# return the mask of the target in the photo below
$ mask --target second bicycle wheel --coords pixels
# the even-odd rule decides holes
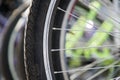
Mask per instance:
[[[25,31],[25,55],[24,53],[25,64],[27,79],[30,80],[34,80],[32,79],[39,80],[39,79],[46,80],[105,80],[116,79],[120,74],[118,74],[120,69],[119,66],[120,62],[119,57],[119,34],[120,30],[119,25],[119,21],[118,14],[114,11],[116,8],[110,6],[114,6],[114,1],[108,0],[109,1],[91,0],[43,0],[37,1],[39,0],[33,0],[33,2],[30,13],[29,17],[28,24]],[[108,13],[113,13],[111,14]]]

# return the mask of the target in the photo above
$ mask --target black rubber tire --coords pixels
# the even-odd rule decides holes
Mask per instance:
[[[32,6],[30,12],[28,19],[28,23],[26,28],[25,31],[25,49],[24,55],[25,61],[25,66],[27,78],[27,80],[48,80],[46,76],[43,55],[43,41],[44,43],[43,37],[45,22],[48,8],[49,8],[50,2],[51,0],[33,0]],[[55,4],[54,9],[52,13],[52,18],[49,26],[49,44],[48,42],[49,47],[48,52],[51,53],[51,49],[54,48],[59,48],[60,34],[60,32],[56,32],[52,31],[52,27],[57,26],[55,27],[60,27],[62,23],[63,19],[65,13],[58,10],[57,9],[58,6],[65,10],[66,10],[67,7],[70,0],[57,0]],[[56,54],[52,53],[55,55],[49,55],[50,59],[49,60],[51,64],[50,67],[51,67],[51,71],[53,79],[54,80],[64,80],[63,74],[58,74],[54,75],[53,71],[61,71],[60,57],[59,52],[56,52]]]
[[[0,47],[1,47],[0,54],[1,52],[0,57],[0,64],[1,74],[4,79],[5,80],[13,80],[12,75],[11,75],[8,63],[8,45],[11,34],[17,22],[21,16],[21,13],[26,10],[29,5],[25,3],[26,4],[21,5],[19,8],[14,11],[11,17],[10,17],[6,26],[6,29],[4,31],[2,37],[3,35],[2,39],[2,43]]]

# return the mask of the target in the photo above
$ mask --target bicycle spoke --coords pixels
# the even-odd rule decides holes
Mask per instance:
[[[119,63],[120,59],[119,61],[116,61],[107,67],[101,70],[92,76],[87,79],[88,80],[92,80],[104,72],[110,68],[115,67],[114,65],[118,63]]]
[[[77,30],[68,29],[56,28],[54,26],[53,30],[58,30],[59,31],[63,30],[68,31],[82,31],[84,30],[79,30],[81,29]],[[120,35],[120,32],[110,32],[103,30],[105,31],[101,30],[95,30],[96,32],[100,32],[109,33],[113,33],[111,34],[115,33],[119,33]],[[83,31],[88,31],[89,32],[94,31],[90,29],[89,30],[85,30]]]
[[[120,67],[120,65],[115,65],[113,66],[114,65],[110,66],[100,67],[88,68],[83,69],[85,68],[78,69],[74,69],[65,71],[55,71],[54,74],[58,74],[62,73],[73,72],[81,71],[88,70],[95,70],[102,69],[106,69],[111,68]]]
[[[96,46],[84,47],[79,47],[66,49],[51,49],[52,52],[59,51],[61,51],[71,50],[82,49],[87,49],[96,48],[100,48],[113,47],[119,47],[120,45],[105,45],[101,46]]]
[[[109,80],[119,80],[120,78],[120,77],[117,77],[115,78]]]
[[[119,73],[117,72],[120,71],[120,68],[118,69],[113,73],[111,75],[113,78],[114,74],[115,74]],[[110,78],[111,78],[111,77],[110,76]],[[116,78],[117,78],[117,77],[116,76]]]
[[[120,32],[110,32],[103,30],[95,30],[96,32],[107,33],[107,34],[117,38],[117,36],[112,35],[115,33],[120,34]],[[57,28],[53,28],[53,30],[57,30],[59,31],[63,30],[66,31],[83,31],[79,29],[80,30],[75,30],[67,29]],[[92,32],[94,30],[88,29],[90,30],[83,30],[86,31],[88,32]]]

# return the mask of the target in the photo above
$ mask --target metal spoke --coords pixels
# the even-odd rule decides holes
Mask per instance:
[[[87,79],[88,80],[92,80],[107,70],[111,68],[117,66],[115,64],[119,63],[120,61],[119,59],[118,61],[116,61],[110,65],[103,69],[99,71],[95,74]],[[119,66],[120,66],[120,65],[119,64]]]
[[[59,28],[55,28],[54,26],[53,30],[58,30],[59,31],[63,30],[67,31],[84,31],[79,29],[79,30],[66,29]],[[115,33],[119,33],[120,35],[120,32],[110,32],[103,30],[95,30],[96,32],[100,32],[109,33],[113,33],[111,34]],[[90,32],[94,30],[91,29],[87,30],[84,30],[85,31],[86,31]]]
[[[61,51],[71,50],[82,49],[87,49],[96,48],[100,48],[113,47],[119,47],[120,45],[105,45],[101,46],[93,46],[83,47],[79,47],[66,49],[51,49],[52,52],[59,51]]]
[[[106,69],[111,68],[120,67],[120,65],[113,65],[115,66],[112,65],[110,66],[99,67],[89,68],[84,68],[86,69],[83,68],[79,69],[75,69],[64,71],[55,71],[54,74],[58,74],[62,73],[73,72],[81,71],[88,70],[93,70],[102,69]]]
[[[115,32],[117,31],[111,32],[110,32],[103,30],[95,30],[97,32],[106,33],[114,37],[118,38],[119,37],[112,35],[115,33],[120,34],[120,32]],[[84,31],[79,29],[80,30],[76,30],[68,29],[57,28],[53,28],[53,30],[55,30],[62,31],[60,30],[69,31]],[[88,30],[84,30],[85,31],[89,32],[94,31],[90,29]]]
[[[117,78],[109,79],[112,80],[120,80],[120,77],[115,77]]]

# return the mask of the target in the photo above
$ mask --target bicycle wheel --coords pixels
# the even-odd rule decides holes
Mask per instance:
[[[18,22],[18,23],[15,28],[12,32],[9,42],[8,47],[8,58],[9,68],[11,73],[14,80],[25,80],[25,72],[24,68],[25,70],[24,65],[24,53],[23,55],[24,51],[23,45],[24,39],[23,38],[24,32],[24,28],[25,24],[24,26],[25,22],[26,24],[25,17],[24,18],[22,17]]]
[[[6,26],[5,30],[3,32],[1,45],[1,49],[0,52],[1,50],[0,54],[1,52],[0,61],[2,79],[9,80],[13,80],[10,70],[9,66],[8,57],[8,47],[11,34],[17,22],[21,16],[21,14],[25,9],[26,11],[26,9],[29,5],[27,2],[23,4],[19,7],[19,8],[15,10],[11,17],[9,19]]]
[[[75,80],[92,80],[111,79],[119,75],[114,74],[119,70],[117,70],[120,60],[119,62],[119,58],[116,62],[116,55],[115,57],[111,54],[116,53],[118,54],[119,49],[119,45],[113,45],[111,44],[116,43],[118,44],[119,43],[113,40],[120,37],[114,35],[112,33],[119,33],[119,30],[116,32],[112,29],[117,29],[114,22],[118,23],[117,22],[112,16],[107,13],[101,14],[101,11],[108,10],[106,11],[114,12],[108,7],[113,6],[113,2],[111,1],[104,1],[106,2],[101,1],[89,0],[91,1],[83,0],[61,0],[57,1],[47,0],[40,0],[42,1],[33,0],[33,5],[32,3],[31,11],[29,17],[28,24],[25,31],[25,59],[26,71],[27,79],[30,80],[34,79],[39,80],[39,79],[46,80],[70,80],[68,79]],[[102,73],[107,74],[105,75],[101,75]],[[101,35],[101,38],[97,37]],[[106,60],[108,60],[108,63],[106,63]],[[113,46],[116,47],[112,49]],[[70,55],[70,60],[68,59],[69,57]],[[79,43],[82,42],[82,44]],[[98,24],[96,25],[93,24]],[[112,52],[109,51],[111,50]],[[105,59],[103,60],[100,59]]]

